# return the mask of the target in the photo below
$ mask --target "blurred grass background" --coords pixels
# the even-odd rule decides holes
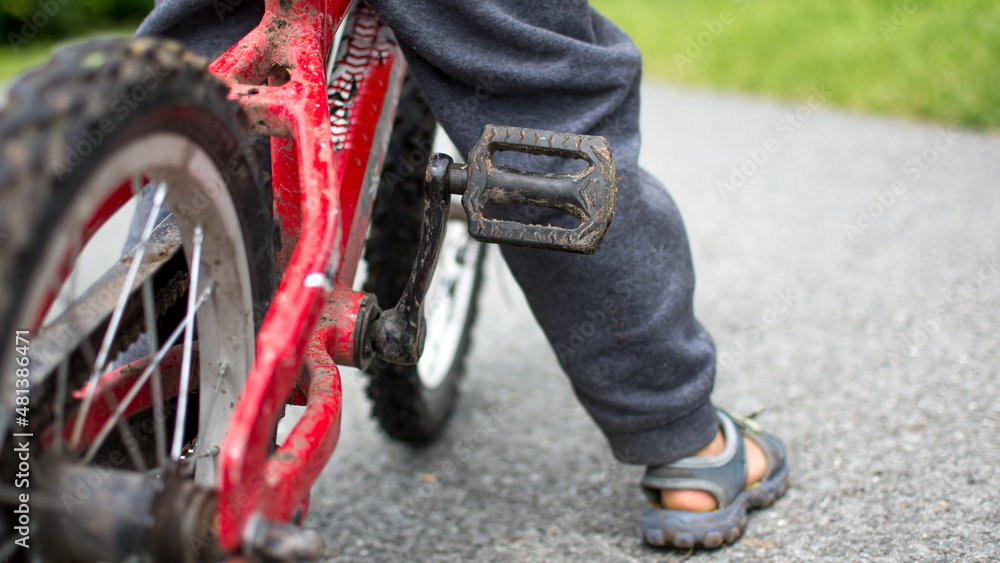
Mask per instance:
[[[0,0],[0,84],[30,68],[41,65],[58,45],[64,41],[94,35],[129,35],[153,6],[153,0]]]
[[[806,98],[814,86],[830,92],[833,104],[861,111],[918,118],[982,129],[1000,127],[1000,0],[591,0],[591,4],[630,33],[644,52],[646,75],[675,82],[794,100]],[[3,0],[0,10],[0,83],[44,61],[55,43],[75,35],[102,32],[127,34],[152,7],[152,0]],[[33,19],[37,30],[27,38]]]
[[[861,111],[920,118],[978,128],[1000,128],[1000,3],[996,0],[591,0],[591,4],[631,34],[644,53],[645,74],[674,82],[761,94],[786,99],[804,99],[815,85],[831,92],[834,104]]]

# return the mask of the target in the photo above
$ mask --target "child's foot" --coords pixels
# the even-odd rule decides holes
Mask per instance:
[[[654,546],[671,546],[684,549],[696,547],[714,548],[736,540],[745,528],[748,509],[767,507],[785,492],[787,485],[784,447],[776,437],[761,431],[753,421],[737,418],[719,410],[720,430],[713,442],[693,456],[668,464],[648,468],[641,485],[650,497],[650,506],[642,518],[641,531],[644,540]]]
[[[693,490],[662,490],[660,503],[665,509],[695,512],[708,512],[718,508],[718,503],[713,495],[705,491]],[[761,448],[753,441],[746,437],[742,437],[747,456],[747,483],[753,484],[759,482],[764,476],[767,466],[767,460]],[[725,439],[721,427],[712,442],[693,456],[696,457],[707,457],[716,456],[722,453],[725,447]]]

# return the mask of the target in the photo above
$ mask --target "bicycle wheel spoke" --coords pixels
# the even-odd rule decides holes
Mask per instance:
[[[68,376],[68,360],[64,359],[60,364],[57,374],[56,387],[56,402],[54,407],[55,413],[55,428],[59,429],[63,429],[65,414],[64,409]],[[54,448],[56,452],[61,452],[63,445],[63,434],[60,430],[54,433]]]
[[[115,426],[117,422],[123,415],[150,377],[154,369],[162,361],[181,334],[186,328],[188,321],[186,317],[178,325],[152,358],[147,366],[117,407],[111,417],[103,426],[83,459],[83,463],[89,463],[92,459],[108,434]],[[207,300],[213,288],[210,286],[205,288],[195,304],[195,311],[202,306]]]
[[[157,465],[163,467],[166,457],[166,440],[165,417],[163,402],[162,379],[159,364],[155,363],[153,367],[152,384],[154,429]],[[153,300],[153,293],[151,281],[148,277],[143,283],[142,290],[142,303],[150,351],[159,349],[155,320],[155,308]]]
[[[81,415],[76,421],[71,440],[74,448],[78,446],[83,427],[83,422],[86,418],[96,390],[96,383],[104,369],[113,342],[139,268],[143,260],[147,244],[154,228],[159,211],[165,199],[167,186],[162,182],[155,191],[152,209],[148,217],[124,284],[106,330],[89,379],[90,389],[84,399],[81,408]]]
[[[182,357],[180,386],[178,392],[176,417],[171,452],[171,459],[176,462],[180,459],[185,423],[190,381],[191,363],[195,314],[195,304],[194,295],[199,282],[201,252],[204,236],[202,228],[199,224],[194,230],[189,280],[188,305],[185,320],[185,331]]]
[[[77,287],[80,274],[78,269],[74,265],[69,282],[69,292],[67,295],[67,303],[77,298]],[[79,257],[83,250],[83,241],[81,236],[78,233],[75,237],[74,257]]]
[[[131,191],[133,196],[139,196],[141,190],[143,186],[141,180],[141,176],[134,172],[131,176]]]
[[[53,308],[64,312],[76,297],[77,282],[79,277],[79,273],[74,263],[68,276],[60,290],[59,295]],[[78,258],[82,251],[82,238],[77,234],[74,241],[75,243],[72,255],[74,260]]]
[[[118,418],[116,425],[118,430],[123,444],[124,444],[133,464],[139,471],[146,471],[146,465],[138,445],[133,434],[124,419]],[[105,391],[102,395],[102,397],[106,404],[117,410],[117,403],[114,397]],[[95,454],[98,449],[94,448]]]
[[[80,345],[80,350],[84,357],[85,362],[90,365],[92,365],[96,359],[96,354],[91,344],[88,340],[84,340]]]
[[[221,385],[221,383],[228,371],[228,365],[224,364],[221,369],[211,396],[208,409],[204,420],[210,420],[214,409]],[[201,452],[203,448],[204,434],[208,424],[200,424],[196,444],[195,450],[192,456],[193,461],[201,457]],[[194,472],[194,462],[191,467]]]
[[[30,491],[30,508],[35,509],[53,510],[66,511],[66,504],[54,494],[46,491]],[[8,505],[17,505],[22,503],[20,497],[25,494],[25,490],[8,484],[0,484],[0,503]],[[0,557],[0,561],[10,561],[1,557]]]
[[[65,512],[66,508],[65,499],[58,497],[56,493],[36,489],[30,492],[31,509]],[[139,523],[145,522],[144,517],[137,516],[130,512],[122,510],[121,508],[104,505],[98,506],[90,505],[74,506],[76,513],[85,515],[89,511],[96,511],[104,515],[112,515],[119,519]],[[20,496],[25,494],[25,490],[4,484],[0,486],[0,503],[17,505],[21,503]],[[9,558],[0,557],[0,561],[10,561]],[[0,547],[0,554],[4,549]],[[86,499],[76,499],[78,501]]]

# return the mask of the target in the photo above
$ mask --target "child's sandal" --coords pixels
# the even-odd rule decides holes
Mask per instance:
[[[768,507],[787,490],[787,471],[784,446],[778,438],[762,431],[754,421],[735,417],[718,408],[718,415],[725,441],[724,453],[710,457],[688,457],[669,464],[649,467],[640,484],[649,497],[650,503],[641,520],[641,536],[650,545],[688,549],[697,547],[714,548],[733,542],[741,535],[746,525],[748,509]],[[661,490],[700,490],[713,494],[720,508],[710,512],[693,512],[664,509],[660,503]],[[754,441],[762,450],[768,462],[764,477],[757,483],[747,484],[747,456],[741,434]]]

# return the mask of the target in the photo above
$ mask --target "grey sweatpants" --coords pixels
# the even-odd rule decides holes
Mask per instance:
[[[591,256],[509,247],[503,249],[504,256],[584,407],[606,435],[616,458],[631,463],[659,465],[691,454],[708,444],[717,431],[717,419],[709,399],[715,373],[715,350],[710,336],[692,314],[694,278],[689,245],[679,211],[662,185],[638,167],[640,52],[626,34],[582,0],[368,0],[395,32],[416,78],[444,129],[463,154],[468,152],[486,123],[604,136],[610,141],[620,178],[616,217],[601,248]],[[214,58],[260,22],[263,11],[262,1],[162,0],[137,32],[176,38],[202,54]]]

